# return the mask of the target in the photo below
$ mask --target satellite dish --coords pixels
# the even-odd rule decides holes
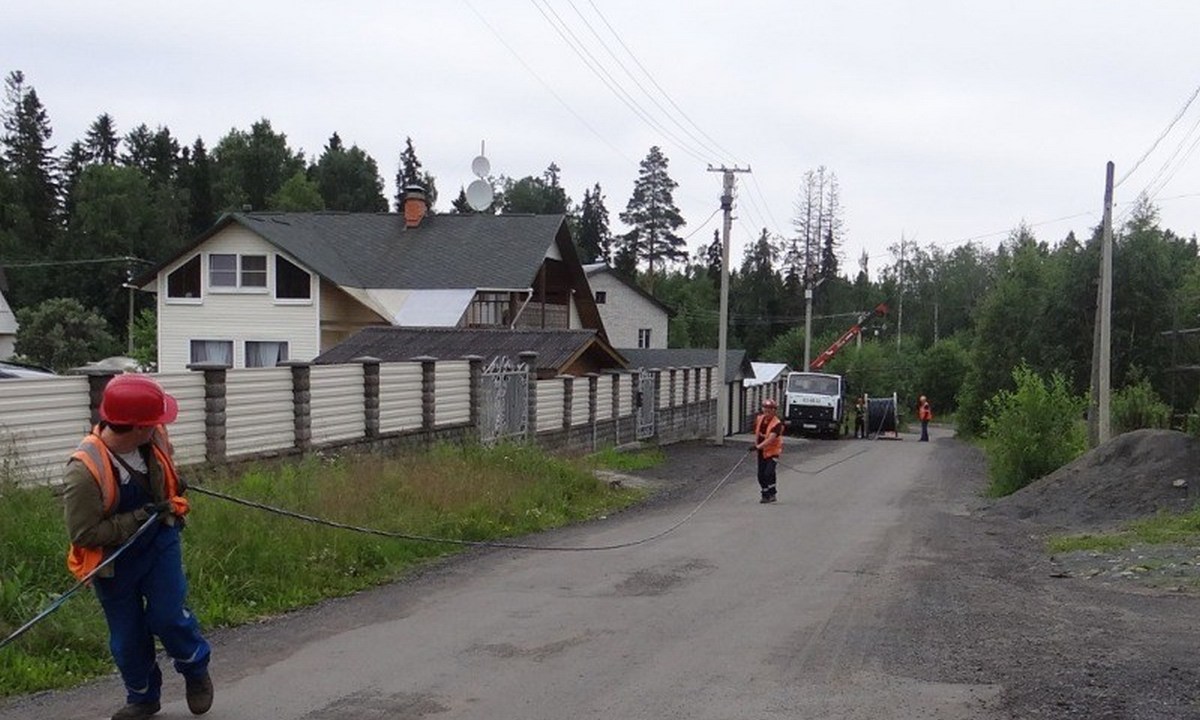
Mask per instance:
[[[477,211],[484,211],[492,204],[494,197],[493,189],[489,183],[481,179],[477,179],[469,184],[466,190],[466,195],[467,201],[471,208]],[[484,163],[486,166],[486,159]]]
[[[490,173],[490,164],[487,158],[481,154],[474,159],[471,166],[472,172],[479,178],[484,178]]]

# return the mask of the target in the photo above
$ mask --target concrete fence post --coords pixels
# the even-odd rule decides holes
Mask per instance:
[[[303,361],[285,361],[279,364],[291,368],[294,439],[294,447],[303,452],[310,450],[312,446],[311,384],[311,363]]]
[[[574,383],[575,377],[568,375],[563,376],[563,417],[562,426],[564,431],[569,431],[572,426]]]
[[[667,368],[669,386],[668,389],[668,407],[673,408],[677,405],[676,390],[676,381],[677,369],[673,367]]]
[[[380,368],[381,360],[375,357],[367,356],[353,358],[350,362],[361,363],[363,367],[363,398],[365,439],[377,439],[380,435]]]
[[[75,375],[86,375],[88,383],[90,425],[94,426],[100,421],[99,410],[104,390],[111,379],[120,372],[109,369],[101,369],[83,367],[70,370],[68,374]]]
[[[218,464],[223,463],[227,460],[226,432],[227,428],[226,402],[227,372],[229,366],[223,363],[194,363],[187,366],[189,370],[204,372],[205,400],[206,462]]]

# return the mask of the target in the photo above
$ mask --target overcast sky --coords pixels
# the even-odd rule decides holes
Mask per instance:
[[[573,200],[599,181],[616,232],[642,159],[654,144],[667,155],[691,251],[710,240],[719,223],[720,174],[705,171],[708,164],[749,166],[753,173],[739,175],[733,262],[761,229],[790,236],[802,174],[823,165],[838,176],[845,223],[843,267],[853,269],[865,248],[873,271],[892,261],[887,249],[902,237],[947,248],[972,240],[993,247],[1023,220],[1044,240],[1057,243],[1070,229],[1083,236],[1101,219],[1105,161],[1113,160],[1120,180],[1152,146],[1200,86],[1200,3],[1193,0],[1130,2],[1083,0],[976,0],[817,2],[810,0],[512,0],[176,1],[40,2],[10,3],[0,23],[0,71],[22,70],[48,111],[59,151],[81,136],[99,113],[110,112],[122,134],[138,124],[167,127],[185,143],[201,136],[210,148],[232,128],[245,129],[262,117],[314,160],[334,131],[378,160],[390,199],[403,138],[411,135],[424,166],[438,179],[440,211],[472,179],[471,162],[484,142],[494,175],[539,175],[554,161]],[[1189,154],[1200,135],[1199,99],[1116,191],[1117,216],[1145,189],[1154,194],[1164,226],[1188,237],[1200,231],[1200,156]],[[602,66],[610,89],[584,60]]]

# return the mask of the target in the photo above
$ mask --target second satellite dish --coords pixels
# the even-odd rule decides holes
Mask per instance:
[[[489,183],[481,179],[477,179],[469,184],[466,190],[466,199],[471,208],[477,211],[483,211],[490,207],[494,198],[494,194],[493,189]],[[484,163],[486,166],[486,159]]]
[[[481,154],[474,159],[471,166],[473,174],[474,174],[479,178],[486,178],[490,171],[490,164],[487,158]]]

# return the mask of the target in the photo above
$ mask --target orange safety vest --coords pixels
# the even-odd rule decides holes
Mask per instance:
[[[767,418],[766,414],[760,414],[757,418],[755,424],[756,444],[766,441],[761,450],[764,458],[773,458],[781,455],[783,443],[781,427],[779,434],[772,434],[782,423],[778,417]]]
[[[119,498],[119,480],[107,447],[100,438],[100,426],[95,426],[89,435],[85,436],[72,456],[86,467],[100,489],[105,518],[111,516]],[[188,500],[179,494],[180,486],[179,477],[171,458],[171,446],[165,426],[159,425],[151,437],[152,452],[163,471],[166,497],[173,505],[173,513],[181,518],[190,510]],[[80,581],[104,561],[104,549],[100,547],[82,546],[71,543],[67,555],[67,567]]]
[[[927,402],[920,404],[919,411],[919,419],[923,421],[928,421],[932,420],[932,414],[930,404]]]

